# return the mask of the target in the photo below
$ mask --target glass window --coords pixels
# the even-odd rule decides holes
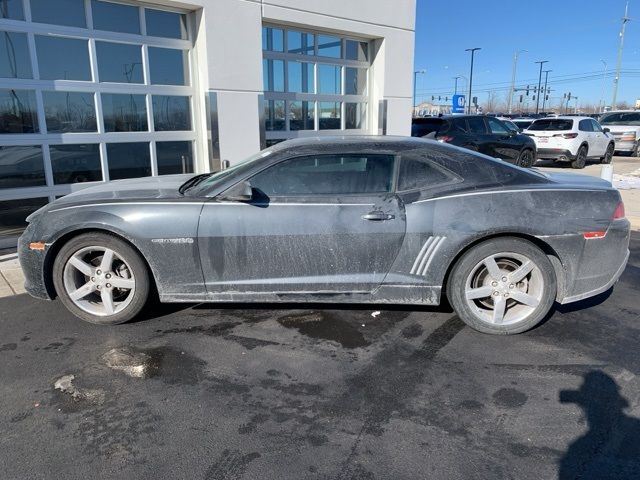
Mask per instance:
[[[42,146],[0,146],[0,188],[16,188],[38,186],[42,186],[46,185],[44,169],[44,163],[42,150]]]
[[[318,35],[318,55],[321,56],[336,58],[342,58],[342,46],[341,39],[337,37],[325,35]]]
[[[185,96],[167,96],[153,95],[152,99],[154,123],[154,131],[187,131],[191,129],[190,98]]]
[[[151,9],[145,9],[145,15],[147,35],[154,36],[181,39],[187,39],[186,15],[178,13],[164,11]]]
[[[262,27],[262,40],[263,50],[270,51],[274,51],[283,52],[284,48],[283,37],[284,34],[282,29],[273,28],[269,27]]]
[[[268,131],[280,131],[285,130],[285,100],[269,100],[265,102],[265,129]]]
[[[50,91],[43,91],[43,99],[47,130],[50,133],[79,132],[97,132],[94,93]]]
[[[144,131],[148,130],[147,114],[146,110],[145,95],[139,94],[110,94],[105,93],[101,94],[103,110],[104,124],[106,132],[121,132]]]
[[[319,102],[319,130],[332,129],[341,129],[341,106],[340,102]]]
[[[318,93],[323,94],[341,94],[341,67],[336,65],[318,64]]]
[[[351,60],[363,61],[364,62],[368,61],[368,43],[352,40],[346,40],[345,45],[345,58]]]
[[[451,181],[454,177],[448,175],[442,170],[436,167],[423,158],[415,156],[403,156],[400,166],[398,181],[398,191],[404,191],[422,188],[426,188],[438,184],[445,183]]]
[[[496,119],[491,117],[486,117],[489,125],[490,132],[493,134],[505,135],[509,134],[509,130],[503,123]]]
[[[586,119],[584,120],[580,120],[579,122],[578,129],[581,131],[591,132],[593,131],[593,127],[590,120]]]
[[[187,69],[187,51],[173,49],[153,47],[148,47],[149,56],[150,84],[175,85],[187,85],[189,80]]]
[[[47,80],[80,80],[91,81],[91,75],[87,40],[83,40],[57,37],[36,35],[35,40],[39,68],[40,78]]]
[[[640,112],[618,112],[606,114],[600,117],[599,122],[602,125],[619,125],[640,126]]]
[[[390,192],[393,175],[394,156],[390,155],[372,155],[318,155],[293,158],[279,163],[257,174],[250,179],[252,187],[269,196],[341,194],[361,194]]]
[[[573,120],[569,119],[540,119],[534,121],[528,128],[528,130],[537,131],[552,131],[573,130]]]
[[[101,166],[99,144],[67,144],[65,145],[50,145],[49,148],[53,173],[53,179],[55,184],[66,184],[99,181],[103,181]]]
[[[20,33],[2,31],[0,34],[0,77],[7,78],[19,78],[28,79],[32,78],[32,72],[29,51],[26,34]],[[2,9],[0,0],[0,10]]]
[[[24,14],[22,0],[0,0],[0,18],[3,18],[17,20],[25,20]]]
[[[474,117],[472,116],[467,118],[470,133],[482,134],[486,134],[487,132],[485,123],[483,117]]]
[[[26,217],[48,203],[48,198],[33,198],[29,199],[24,199],[4,201],[0,201],[0,245],[4,241],[8,245],[15,246],[15,243],[27,225],[26,221]]]
[[[150,176],[151,174],[150,145],[146,142],[135,142],[133,143],[109,143],[106,145],[110,180],[112,180]]]
[[[263,83],[265,91],[276,92],[284,92],[284,62],[281,60],[273,60],[263,59]]]
[[[314,55],[314,34],[289,30],[287,33],[287,44],[288,52],[306,55]]]
[[[289,120],[290,130],[314,130],[315,108],[315,102],[303,101],[291,101],[289,104]]]
[[[21,133],[38,133],[39,129],[38,124],[36,102],[34,91],[28,90],[18,90],[0,89],[0,133],[16,134]]]
[[[439,118],[434,118],[428,117],[426,118],[415,118],[412,122],[412,126],[411,135],[415,137],[422,137],[434,132],[445,130],[448,126],[446,120]],[[464,119],[461,120],[464,122]]]
[[[31,8],[32,20],[36,22],[77,27],[86,28],[86,18],[84,4],[84,0],[31,0]]]
[[[302,62],[289,61],[287,65],[288,69],[288,91],[298,93],[314,93],[314,64]]]
[[[99,82],[137,83],[144,83],[142,60],[142,49],[141,45],[137,45],[116,43],[97,41],[96,46],[98,68]]]
[[[367,103],[345,103],[345,129],[366,129],[367,123]]]
[[[172,174],[193,173],[193,149],[192,142],[188,141],[172,141],[168,142],[156,142],[156,150],[158,173],[159,175]]]
[[[345,67],[345,94],[350,95],[366,95],[367,91],[367,69],[363,68],[359,68]]]
[[[97,0],[92,0],[92,8],[93,24],[95,29],[101,30],[136,34],[140,34],[139,8],[135,6],[108,2]]]
[[[594,132],[601,132],[603,131],[602,128],[599,123],[595,120],[591,119],[591,121],[592,127]]]

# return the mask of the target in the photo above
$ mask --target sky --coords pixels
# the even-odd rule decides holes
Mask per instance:
[[[603,96],[607,105],[611,103],[620,32],[626,0],[417,0],[416,35],[414,70],[426,70],[426,74],[417,74],[416,95],[418,101],[431,101],[431,95],[450,96],[453,92],[455,75],[469,77],[470,55],[465,49],[475,47],[483,48],[475,54],[473,80],[473,96],[478,96],[480,102],[486,101],[492,88],[500,101],[506,101],[511,80],[514,51],[528,50],[520,53],[517,65],[516,86],[537,86],[539,67],[534,61],[549,60],[543,70],[553,70],[548,74],[552,105],[557,105],[564,93],[571,92],[572,96],[577,96],[578,105],[597,104]],[[640,0],[629,0],[629,17],[633,20],[627,23],[624,49],[618,93],[618,101],[624,100],[633,104],[640,96]],[[461,78],[458,82],[459,91],[468,89],[466,80]],[[603,81],[605,66],[601,60],[607,63],[607,73]]]

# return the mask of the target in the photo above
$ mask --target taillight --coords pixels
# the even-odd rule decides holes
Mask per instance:
[[[582,236],[586,239],[593,239],[604,238],[606,235],[606,231],[593,231],[589,232],[584,232]]]
[[[613,214],[612,220],[615,220],[625,218],[625,213],[624,202],[620,201],[617,206]]]
[[[438,137],[437,141],[447,143],[453,141],[454,139],[453,137],[444,135],[445,136]]]
[[[630,131],[628,132],[624,132],[620,138],[621,141],[635,141],[636,139],[636,132],[634,131]]]
[[[561,137],[567,139],[573,139],[577,137],[578,135],[578,133],[565,133],[563,134],[554,134],[553,137]]]

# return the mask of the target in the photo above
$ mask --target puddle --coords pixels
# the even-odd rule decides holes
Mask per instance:
[[[286,328],[294,328],[302,334],[315,339],[334,341],[339,343],[344,348],[351,349],[365,347],[371,344],[365,338],[363,334],[357,327],[338,317],[327,312],[304,312],[302,313],[292,314],[281,317],[276,321]]]
[[[54,390],[58,390],[64,394],[68,395],[76,402],[85,401],[94,404],[99,404],[104,402],[105,398],[105,391],[98,389],[80,388],[75,383],[75,375],[71,374],[67,374],[57,379],[54,383]]]

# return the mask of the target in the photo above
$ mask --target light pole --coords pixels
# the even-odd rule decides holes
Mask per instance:
[[[458,79],[463,77],[460,75],[458,75],[454,77],[453,78],[455,82],[454,87],[454,95],[457,95],[457,93]]]
[[[517,65],[518,57],[520,53],[528,53],[528,50],[519,50],[514,52],[514,56],[512,70],[512,75],[511,86],[509,95],[508,100],[508,113],[511,114],[512,112],[512,106],[513,96],[515,91],[516,69]]]
[[[539,76],[539,80],[538,84],[536,102],[536,108],[535,113],[538,114],[539,112],[539,108],[540,90],[541,86],[542,70],[544,64],[549,62],[545,60],[543,61],[537,61],[534,63],[540,64]]]
[[[472,91],[473,70],[474,64],[474,55],[476,51],[481,50],[480,46],[464,50],[471,53],[470,71],[469,82],[469,95],[467,101],[467,113],[469,114],[471,113]]]
[[[544,71],[545,75],[545,81],[543,95],[543,104],[542,109],[544,113],[545,108],[547,93],[548,74],[553,70],[546,70]]]
[[[416,101],[416,95],[417,75],[420,74],[425,74],[427,70],[423,69],[422,70],[414,71],[414,75],[413,94],[413,101],[414,113],[415,115]]]
[[[612,110],[616,110],[617,95],[620,73],[622,58],[624,44],[624,40],[626,25],[631,19],[628,16],[628,9],[629,3],[627,0],[626,4],[624,17],[622,19],[622,26],[620,34],[620,41],[617,60],[616,71],[614,80],[613,95],[611,106]]]
[[[604,111],[606,106],[606,102],[604,99],[604,95],[605,85],[607,70],[607,63],[604,59],[599,60],[603,63],[604,67],[603,72],[602,83],[600,105],[601,105],[599,109],[600,113]]]

